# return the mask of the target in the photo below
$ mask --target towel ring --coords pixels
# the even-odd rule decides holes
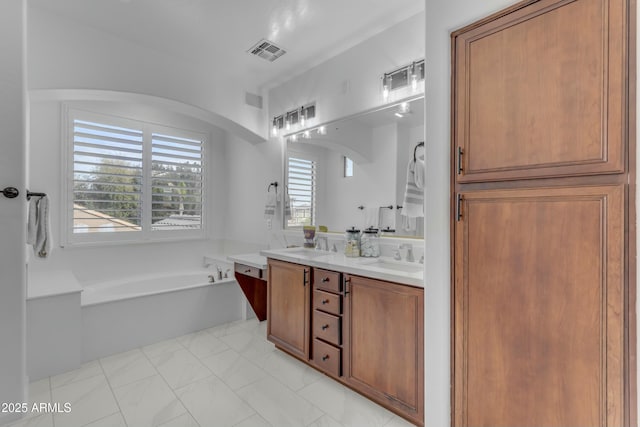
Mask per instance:
[[[275,190],[277,194],[278,183],[277,181],[275,182],[273,182],[269,184],[268,189],[268,191],[269,193],[272,186],[275,187]]]

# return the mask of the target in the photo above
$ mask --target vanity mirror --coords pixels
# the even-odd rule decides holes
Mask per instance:
[[[370,227],[396,231],[383,233],[383,235],[423,237],[423,219],[419,218],[409,224],[402,220],[401,214],[407,179],[407,168],[415,153],[418,158],[424,158],[424,146],[419,144],[424,140],[424,98],[420,95],[328,123],[312,132],[300,132],[284,135],[286,146],[284,179],[291,199],[291,219],[285,221],[285,229],[309,224],[326,226],[328,230],[342,233],[352,226],[363,229]]]

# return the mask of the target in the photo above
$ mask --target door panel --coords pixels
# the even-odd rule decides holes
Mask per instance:
[[[553,426],[577,425],[584,426],[621,425],[623,405],[623,353],[624,193],[622,185],[614,186],[481,191],[462,193],[462,220],[455,224],[456,237],[454,307],[454,405],[455,425],[484,426],[538,425]]]
[[[621,0],[543,0],[454,36],[455,81],[454,86],[454,149],[461,148],[459,182],[495,181],[509,179],[612,173],[624,172],[624,125],[626,83],[624,77],[624,41],[626,1]]]

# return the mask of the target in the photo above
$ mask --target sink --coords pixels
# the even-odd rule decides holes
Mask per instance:
[[[314,258],[331,254],[331,252],[315,250],[316,249],[297,248],[293,249],[288,249],[282,252],[285,254],[296,256],[300,256],[308,258]]]
[[[367,262],[363,262],[364,265],[390,270],[408,273],[415,273],[423,271],[423,265],[418,263],[411,263],[399,261],[378,258],[374,260]]]

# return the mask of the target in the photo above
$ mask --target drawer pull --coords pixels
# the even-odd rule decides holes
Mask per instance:
[[[329,303],[330,301],[327,299],[325,299],[320,302],[324,305]]]
[[[330,325],[326,324],[322,326],[321,329],[324,330],[328,329],[330,327],[328,326]]]
[[[330,358],[329,355],[325,355],[322,357],[322,361],[325,361],[329,359]]]
[[[324,283],[328,282],[331,280],[327,277],[325,277],[321,279],[321,282]]]
[[[251,271],[251,269],[248,269],[243,272],[245,273],[250,273]]]

